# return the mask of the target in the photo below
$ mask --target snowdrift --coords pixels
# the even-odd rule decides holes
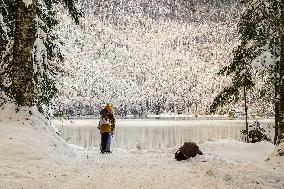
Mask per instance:
[[[38,112],[36,108],[25,108],[19,109],[17,113],[15,112],[16,106],[8,104],[0,114],[0,188],[48,188],[54,185],[52,183],[55,175],[63,175],[70,172],[72,168],[70,159],[76,158],[76,153],[72,148],[59,138],[47,119],[46,119]],[[64,180],[59,180],[56,184],[63,182],[64,184]]]
[[[9,155],[17,157],[14,154],[23,155],[19,158],[27,158],[31,157],[35,158],[36,157],[40,159],[42,158],[49,159],[56,161],[65,161],[67,156],[69,158],[75,156],[74,150],[61,139],[56,133],[56,128],[52,126],[49,120],[45,119],[43,115],[39,113],[35,107],[29,108],[23,108],[15,112],[15,106],[9,105],[4,108],[4,110],[0,114],[0,119],[1,123],[0,128],[0,136],[1,153],[7,157],[14,158]]]

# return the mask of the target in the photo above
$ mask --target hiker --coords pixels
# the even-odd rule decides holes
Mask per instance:
[[[111,153],[110,149],[111,139],[112,136],[114,132],[115,126],[115,118],[114,118],[112,106],[110,104],[106,104],[106,105],[102,111],[101,109],[100,115],[101,115],[98,128],[100,130],[101,138],[101,145],[100,150],[101,148],[101,153]]]

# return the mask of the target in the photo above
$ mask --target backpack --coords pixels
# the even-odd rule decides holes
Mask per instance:
[[[111,122],[109,116],[110,118],[110,115],[108,111],[104,109],[100,112],[101,116],[99,123],[98,129],[100,130],[101,134],[107,132],[107,133],[111,132]]]

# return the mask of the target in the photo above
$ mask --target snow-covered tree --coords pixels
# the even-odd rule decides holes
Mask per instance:
[[[219,106],[223,107],[225,103],[229,103],[238,101],[240,96],[240,92],[243,91],[244,102],[245,102],[244,106],[246,118],[246,130],[247,142],[248,140],[248,123],[247,119],[248,117],[247,96],[248,90],[252,88],[254,85],[252,74],[251,62],[253,59],[253,55],[250,48],[247,48],[243,43],[234,49],[233,53],[233,57],[231,62],[229,66],[226,66],[220,70],[219,74],[225,75],[227,76],[232,75],[232,80],[230,84],[224,88],[222,92],[215,97],[213,102],[210,108],[210,112],[215,112]]]
[[[56,92],[55,82],[56,74],[59,70],[59,63],[62,58],[59,48],[60,44],[57,36],[54,32],[54,27],[58,22],[56,18],[56,5],[63,4],[68,8],[69,12],[77,24],[78,22],[79,13],[76,8],[73,0],[12,0],[1,0],[0,9],[0,30],[1,34],[0,45],[0,87],[2,95],[6,101],[12,101],[19,106],[32,106],[37,105],[40,111],[44,112],[44,110],[50,103]]]
[[[276,99],[274,101],[277,113],[279,109],[279,115],[276,115],[275,118],[278,123],[277,143],[279,144],[284,138],[284,77],[284,2],[280,0],[255,0],[250,2],[248,7],[246,11],[241,18],[240,27],[241,40],[246,43],[251,45],[254,49],[254,51],[257,55],[256,59],[253,62],[253,66],[257,67],[258,70],[266,72],[273,78],[273,82],[270,86],[275,84],[275,93],[278,95],[275,95]]]
[[[241,17],[239,24],[239,33],[241,44],[247,49],[249,49],[248,54],[251,58],[249,61],[250,66],[257,74],[257,79],[265,78],[266,82],[267,91],[271,90],[274,86],[274,97],[273,102],[275,105],[275,123],[280,127],[275,129],[277,137],[277,143],[279,143],[283,140],[284,126],[283,120],[284,116],[284,43],[284,2],[280,0],[249,0],[247,6],[247,7]],[[269,92],[267,94],[261,95],[263,97],[272,96],[273,93]],[[240,66],[243,63],[239,62]],[[239,56],[235,54],[234,57]]]
[[[228,79],[224,77],[218,78],[214,74],[228,59],[230,52],[236,41],[237,33],[236,24],[239,16],[240,8],[237,0],[229,1],[220,1],[216,0],[208,1],[199,0],[193,1],[167,1],[167,2],[147,0],[147,1],[126,0],[88,1],[79,1],[79,4],[86,14],[81,22],[81,27],[74,27],[63,11],[59,15],[60,19],[64,20],[57,31],[64,41],[64,50],[68,67],[68,73],[63,76],[61,80],[59,94],[56,100],[58,111],[72,112],[73,116],[92,114],[82,110],[87,106],[97,111],[101,105],[108,101],[113,103],[117,114],[122,116],[129,114],[140,116],[140,115],[168,113],[201,115],[205,113],[212,99],[212,94],[216,94]]]

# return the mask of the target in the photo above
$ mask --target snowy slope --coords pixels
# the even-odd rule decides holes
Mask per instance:
[[[27,109],[22,109],[16,114],[10,109],[5,109],[0,116],[0,188],[6,189],[25,188],[37,188],[92,189],[114,189],[127,188],[131,189],[140,188],[150,189],[179,188],[183,189],[188,188],[192,189],[199,188],[216,188],[220,189],[227,188],[277,188],[279,189],[284,188],[284,161],[283,157],[275,156],[269,160],[264,160],[272,153],[274,146],[268,142],[252,144],[245,144],[238,141],[224,140],[219,140],[205,141],[198,144],[204,155],[186,161],[178,162],[174,160],[173,155],[176,149],[170,149],[162,151],[145,152],[129,151],[118,149],[113,149],[113,154],[99,154],[99,149],[87,150],[69,145],[62,141],[38,114],[32,109],[32,115],[30,116]]]
[[[52,181],[54,175],[64,174],[64,173],[69,172],[70,166],[65,166],[70,164],[69,160],[74,158],[77,156],[70,147],[59,138],[48,122],[43,116],[39,114],[36,108],[26,108],[20,109],[16,115],[14,105],[7,105],[0,115],[0,188],[38,188],[42,186],[49,189],[49,185]],[[64,181],[61,177],[58,180],[59,184]]]

